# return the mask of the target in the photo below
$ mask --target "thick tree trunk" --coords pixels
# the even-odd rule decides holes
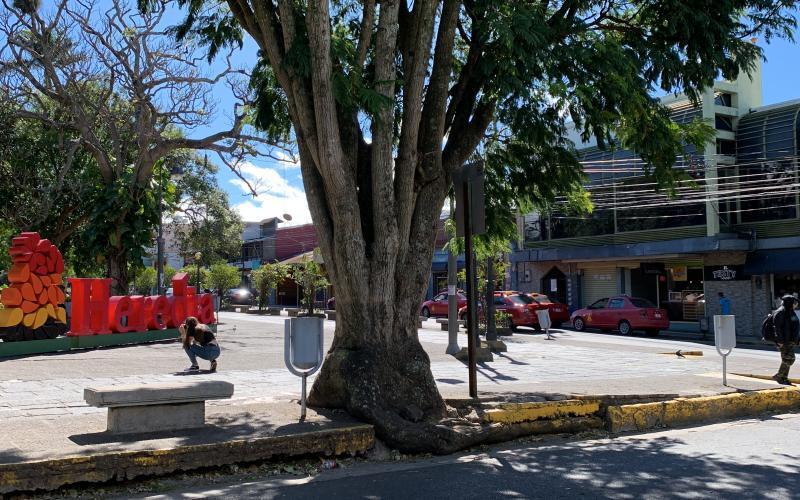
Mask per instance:
[[[367,259],[368,272],[364,273],[365,283],[356,283],[336,278],[360,274],[350,268],[354,260],[351,253],[334,242],[331,256],[325,255],[326,263],[333,262],[340,275],[332,276],[336,292],[337,318],[335,338],[312,388],[309,398],[310,406],[345,409],[351,414],[373,424],[380,439],[405,452],[425,452],[447,453],[463,448],[479,439],[473,430],[462,432],[469,426],[458,429],[441,423],[449,416],[447,407],[438,390],[431,371],[430,360],[419,341],[416,326],[421,302],[427,285],[436,231],[437,208],[430,208],[431,214],[422,218],[426,221],[414,231],[419,237],[409,241],[408,252],[394,251]],[[440,207],[447,190],[441,181],[430,201],[431,207]]]
[[[106,257],[107,271],[107,277],[112,279],[110,290],[111,295],[127,295],[129,287],[128,264],[128,259],[124,250],[115,248],[111,248]]]

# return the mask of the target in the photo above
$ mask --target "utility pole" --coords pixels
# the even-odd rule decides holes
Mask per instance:
[[[467,282],[467,298],[468,302],[467,309],[468,367],[469,394],[471,398],[477,398],[476,357],[477,319],[477,301],[475,285],[475,269],[473,255],[470,202],[470,184],[467,180],[463,186],[462,190],[464,223],[465,255]]]
[[[460,351],[457,338],[459,329],[458,318],[457,272],[457,254],[448,246],[448,345],[446,350],[446,354],[454,355]],[[455,194],[450,199],[450,211],[451,217],[455,218]]]
[[[485,218],[484,173],[482,163],[474,163],[465,165],[453,174],[454,189],[459,197],[456,208],[457,234],[465,238],[465,252],[467,283],[467,295],[468,365],[469,393],[472,398],[477,398],[476,356],[477,342],[479,341],[477,323],[477,287],[473,243],[473,235],[485,233]]]

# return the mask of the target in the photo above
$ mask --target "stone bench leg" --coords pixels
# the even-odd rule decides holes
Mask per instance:
[[[202,427],[205,425],[205,401],[196,402],[155,405],[119,407],[108,407],[107,431],[115,434],[173,430]]]
[[[441,329],[443,331],[449,331],[449,327],[448,323],[440,323]]]

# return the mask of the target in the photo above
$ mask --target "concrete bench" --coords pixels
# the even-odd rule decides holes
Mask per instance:
[[[272,316],[280,316],[281,310],[280,308],[275,307],[271,307],[267,309],[268,314]]]
[[[328,320],[336,321],[336,311],[334,310],[326,310],[325,313]]]
[[[107,431],[114,434],[172,430],[201,427],[205,425],[205,401],[211,399],[226,399],[233,395],[234,385],[224,381],[201,381],[192,383],[166,383],[139,385],[122,385],[84,389],[84,399],[90,406],[108,408]]]
[[[442,332],[443,331],[448,331],[449,329],[449,320],[446,318],[440,318],[435,321],[440,324]],[[464,320],[457,320],[457,323],[459,327],[463,327],[465,324]]]
[[[286,310],[289,317],[297,317],[297,316],[299,312],[299,308],[286,308],[283,310]]]

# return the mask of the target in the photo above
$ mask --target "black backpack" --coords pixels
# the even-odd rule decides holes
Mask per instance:
[[[774,322],[774,317],[773,313],[769,313],[763,321],[761,327],[762,340],[765,342],[776,342],[777,338],[776,333]]]

